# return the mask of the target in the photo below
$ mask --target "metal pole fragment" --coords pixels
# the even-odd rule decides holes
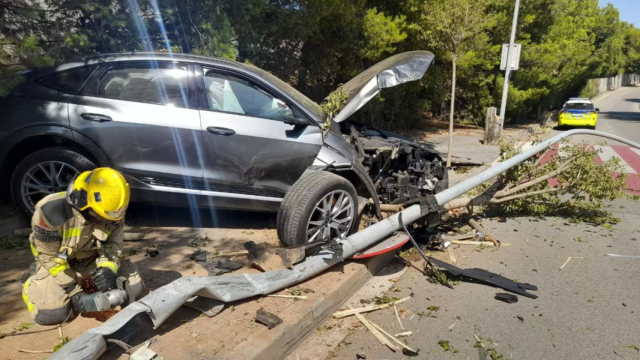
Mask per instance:
[[[167,318],[192,296],[197,295],[226,302],[231,302],[259,295],[269,294],[302,282],[380,241],[401,227],[398,220],[401,213],[406,224],[413,223],[423,216],[420,205],[414,205],[348,237],[340,242],[342,246],[341,254],[322,249],[318,254],[308,257],[291,269],[282,269],[263,273],[200,277],[196,276],[183,277],[157,289],[148,295],[130,305],[100,326],[90,329],[58,350],[47,359],[97,359],[106,349],[105,338],[123,327],[137,315],[141,313],[147,313],[155,328],[159,327]]]
[[[378,242],[401,228],[399,220],[401,215],[404,224],[410,224],[425,216],[420,205],[414,205],[338,242],[342,245],[342,253],[325,250],[307,258],[292,269],[282,269],[263,273],[200,277],[196,276],[183,277],[157,289],[148,295],[130,305],[98,327],[92,328],[75,338],[51,355],[48,359],[97,359],[106,349],[106,337],[112,335],[139,314],[146,313],[156,329],[191,296],[198,295],[226,302],[231,302],[259,295],[266,295],[302,282]],[[436,195],[437,204],[441,206],[466,192],[515,166],[562,139],[575,134],[597,135],[613,139],[640,149],[640,145],[617,136],[596,131],[586,130],[571,130],[547,140],[514,157]]]
[[[559,141],[570,136],[580,134],[600,136],[621,142],[633,147],[640,149],[640,144],[631,141],[615,135],[593,130],[579,129],[575,129],[561,133],[530,148],[524,152],[502,162],[497,165],[486,170],[443,191],[435,195],[438,205],[443,205],[487,181],[514,167]]]
[[[501,125],[501,129],[502,131],[505,118],[506,106],[507,102],[509,87],[509,79],[511,71],[511,62],[513,53],[519,10],[520,0],[516,0],[515,6],[512,26],[510,39],[509,46],[507,53],[507,59],[505,77],[500,111]]]

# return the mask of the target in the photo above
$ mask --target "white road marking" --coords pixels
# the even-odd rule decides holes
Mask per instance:
[[[615,150],[609,146],[600,146],[596,145],[595,148],[599,151],[598,155],[603,162],[607,161],[612,158],[619,158],[623,167],[625,173],[629,173],[636,174],[637,172],[615,152]]]

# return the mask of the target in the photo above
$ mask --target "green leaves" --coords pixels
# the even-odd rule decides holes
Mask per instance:
[[[381,58],[383,54],[393,53],[396,49],[395,44],[401,42],[406,39],[407,35],[404,31],[406,24],[406,16],[394,16],[396,17],[386,16],[383,12],[378,12],[377,7],[366,11],[363,24],[364,35],[366,39],[363,51],[363,57],[373,60]]]
[[[565,216],[573,222],[590,222],[608,228],[620,221],[605,210],[604,202],[620,198],[632,198],[625,193],[627,176],[621,167],[620,160],[616,158],[598,164],[593,160],[599,152],[588,144],[571,144],[564,142],[558,152],[551,156],[551,160],[540,166],[538,158],[532,158],[501,175],[500,181],[517,190],[511,190],[506,196],[515,198],[501,203],[494,201],[488,210],[506,216],[519,215],[542,216]],[[517,154],[512,145],[506,142],[501,142],[501,149],[507,159]],[[541,178],[551,173],[552,186],[548,178],[535,184],[535,180]],[[501,195],[499,191],[496,195],[499,201]],[[547,153],[543,153],[538,156],[542,157]],[[534,184],[525,187],[524,184]],[[581,242],[581,237],[575,240]]]
[[[71,338],[67,336],[63,336],[59,338],[60,340],[60,342],[54,346],[53,351],[53,352],[57,352],[59,350],[66,344],[70,341],[71,341]]]
[[[324,102],[320,105],[325,114],[325,121],[322,126],[324,134],[329,129],[332,119],[338,114],[342,107],[346,103],[348,99],[348,94],[342,89],[342,85],[340,87],[331,93],[327,97]]]
[[[458,353],[460,351],[456,349],[451,345],[450,345],[449,341],[444,340],[440,340],[439,342],[438,340],[438,345],[439,345],[443,348],[445,352],[450,351],[454,353]]]

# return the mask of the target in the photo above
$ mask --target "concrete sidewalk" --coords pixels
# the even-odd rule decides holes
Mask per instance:
[[[457,166],[479,166],[491,164],[494,160],[500,156],[500,149],[498,145],[483,145],[484,132],[480,130],[472,130],[462,129],[454,131],[452,157],[452,165]],[[506,127],[503,132],[503,137],[515,142],[520,142],[528,138],[531,133],[531,124],[526,124],[522,125],[511,125]],[[433,145],[435,151],[439,152],[445,160],[448,149],[449,137],[447,133],[439,133],[441,134],[429,136],[421,141]]]

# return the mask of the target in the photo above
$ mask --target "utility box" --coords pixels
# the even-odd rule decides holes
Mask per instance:
[[[514,44],[513,52],[511,58],[510,70],[519,70],[519,65],[521,50],[521,44]],[[506,68],[509,47],[509,43],[504,43],[502,49],[502,54],[501,58],[500,69],[504,71],[507,67]]]

